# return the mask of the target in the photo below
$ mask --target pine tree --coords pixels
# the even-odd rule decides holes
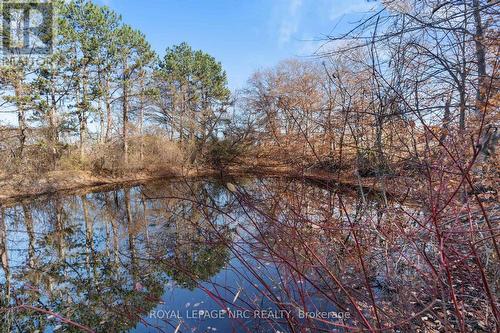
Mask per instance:
[[[176,128],[181,142],[187,140],[192,150],[190,161],[194,162],[199,154],[203,149],[209,137],[213,135],[217,128],[221,123],[230,99],[230,92],[227,86],[227,78],[221,64],[213,57],[201,51],[193,51],[186,42],[171,48],[167,48],[164,58],[156,75],[162,98],[160,119],[170,120],[172,127]]]

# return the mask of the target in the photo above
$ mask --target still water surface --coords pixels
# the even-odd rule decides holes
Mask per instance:
[[[351,193],[342,194],[343,203],[336,202],[337,191],[301,180],[274,179],[206,180],[171,180],[76,195],[59,195],[23,201],[2,209],[0,231],[2,307],[11,309],[2,313],[2,332],[75,332],[89,330],[103,332],[289,332],[308,326],[310,332],[335,329],[341,332],[343,325],[357,325],[359,316],[333,280],[332,275],[348,278],[357,276],[350,262],[350,251],[341,246],[350,240],[331,223],[335,220],[347,222],[341,208],[348,207],[354,219],[359,205],[365,204],[364,216],[370,215],[374,224],[381,217],[376,201],[366,210],[366,199]],[[362,281],[356,277],[350,285],[362,297]],[[377,298],[385,298],[383,288],[377,288]]]

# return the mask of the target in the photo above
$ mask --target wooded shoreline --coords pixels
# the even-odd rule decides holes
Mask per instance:
[[[256,177],[271,178],[275,177],[295,179],[302,179],[314,182],[321,186],[329,187],[333,184],[356,190],[362,188],[365,193],[374,192],[381,193],[385,192],[388,196],[404,198],[405,194],[400,191],[396,191],[396,186],[384,187],[376,177],[364,177],[358,179],[352,175],[348,175],[339,178],[337,172],[313,171],[306,172],[287,166],[278,167],[274,166],[269,167],[263,166],[258,167],[243,165],[229,167],[225,170],[219,170],[212,168],[171,169],[152,172],[131,172],[118,176],[101,176],[82,171],[63,171],[48,173],[39,178],[33,179],[21,178],[0,181],[0,206],[9,206],[23,200],[29,200],[46,195],[61,194],[73,194],[82,192],[98,192],[122,186],[130,187],[153,181],[162,180],[209,178],[216,177],[222,179],[226,179],[246,177]],[[398,184],[404,179],[400,177]]]

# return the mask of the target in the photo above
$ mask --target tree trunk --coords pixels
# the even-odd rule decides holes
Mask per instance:
[[[94,252],[94,244],[93,240],[94,234],[93,225],[92,221],[89,217],[89,213],[87,203],[87,199],[85,195],[80,197],[82,205],[83,217],[85,225],[85,229],[86,241],[85,249],[86,265],[89,272],[90,273],[91,260],[93,260]]]
[[[34,229],[32,215],[30,210],[28,206],[24,204],[22,205],[24,217],[24,222],[26,227],[28,238],[28,262],[29,266],[33,268],[34,266],[35,248],[35,244]]]
[[[466,109],[465,104],[465,91],[460,91],[460,99],[459,114],[460,112],[459,119],[459,127],[462,132],[465,131],[465,113]]]
[[[141,78],[141,85],[140,106],[139,123],[140,143],[140,161],[143,162],[144,156],[144,135],[143,131],[144,113],[144,104],[145,106],[144,97],[144,93],[145,89],[144,84],[144,75],[142,75]]]
[[[110,91],[110,84],[109,79],[107,76],[105,80],[104,91],[105,89],[104,94],[106,113],[106,127],[105,138],[105,142],[109,142],[110,138],[110,133],[113,123],[111,108],[110,95],[109,97]]]
[[[55,207],[56,219],[55,224],[56,222],[57,249],[60,261],[64,261],[66,258],[66,245],[64,232],[65,226],[65,219],[64,221],[65,215],[64,208],[60,200],[56,198]]]
[[[11,275],[10,270],[8,250],[7,239],[7,229],[5,223],[4,216],[4,212],[3,208],[0,208],[0,264],[3,270],[5,278],[5,282],[4,289],[5,290],[4,295],[3,304],[9,304],[10,300],[11,286]]]
[[[131,264],[130,271],[135,288],[138,279],[138,274],[139,276],[137,261],[135,241],[135,226],[133,226],[133,223],[131,206],[130,189],[125,189],[124,191],[125,209],[127,225],[128,236],[130,259]]]
[[[52,166],[55,170],[56,164],[57,148],[57,144],[59,140],[58,133],[58,127],[56,119],[55,119],[57,112],[56,89],[54,75],[54,68],[52,65],[52,70],[50,78],[51,104],[48,115],[49,127],[49,142],[51,150],[50,154]]]
[[[442,132],[440,137],[440,141],[443,143],[448,135],[449,130],[449,126],[451,119],[450,109],[451,101],[451,94],[447,99],[446,101],[443,118],[442,123]],[[460,123],[462,123],[462,116],[460,116]]]
[[[478,113],[480,109],[484,102],[487,89],[486,62],[486,54],[485,47],[483,43],[484,39],[484,35],[481,17],[480,8],[480,0],[473,0],[474,15],[475,27],[475,33],[474,37],[475,43],[477,65],[478,79],[477,102]]]
[[[99,105],[98,109],[99,117],[99,143],[102,144],[104,143],[105,139],[105,125],[104,112],[103,108],[102,101],[103,100],[99,99]]]
[[[22,83],[18,80],[15,84],[14,91],[18,109],[18,116],[19,136],[20,146],[19,153],[19,157],[22,159],[26,141],[26,131],[27,127],[26,122],[25,107],[23,99],[24,91]]]
[[[81,114],[79,116],[79,124],[80,122],[79,131],[79,139],[80,145],[79,143],[80,156],[80,160],[83,160],[84,156],[84,145],[86,134],[85,136],[86,129],[84,121],[84,116],[85,115]],[[83,111],[80,112],[83,113]]]
[[[88,102],[87,97],[87,74],[86,67],[83,67],[82,72],[82,92],[81,103],[79,113],[79,121],[80,143],[80,159],[83,160],[85,151],[85,144],[87,136],[87,118],[86,114],[87,102]]]
[[[124,60],[123,84],[123,98],[122,102],[123,102],[122,106],[123,116],[123,130],[122,134],[123,138],[123,161],[125,167],[128,163],[128,124],[129,118],[128,111],[129,113],[128,104],[128,67],[127,60]]]

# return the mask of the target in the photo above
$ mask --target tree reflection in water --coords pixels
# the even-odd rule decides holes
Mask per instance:
[[[72,325],[77,323],[90,329],[105,332],[125,331],[134,328],[161,300],[165,286],[171,278],[182,288],[195,288],[198,281],[206,280],[221,270],[229,258],[229,251],[225,244],[229,229],[223,225],[217,226],[218,213],[202,214],[197,204],[177,199],[148,200],[142,193],[167,193],[182,197],[194,190],[200,191],[193,199],[206,201],[211,190],[208,184],[200,183],[187,185],[180,182],[114,190],[107,192],[64,197],[55,197],[19,203],[16,207],[3,209],[0,229],[2,260],[2,327],[5,332],[15,331],[24,332],[43,331],[62,323],[67,330],[79,331],[82,327]],[[65,320],[57,319],[58,314]]]
[[[431,317],[453,328],[457,325],[440,260],[436,239],[422,228],[425,212],[376,198],[376,194],[368,198],[339,188],[286,179],[241,179],[230,183],[218,181],[166,181],[94,193],[46,198],[20,202],[1,211],[0,230],[2,329],[6,332],[52,331],[56,328],[66,331],[190,331],[203,332],[208,330],[252,332],[287,331],[375,330],[379,329],[413,331],[417,328],[435,329],[427,323]],[[158,318],[154,311],[194,309],[221,310],[224,318],[186,318],[185,312],[179,317]],[[466,281],[470,297],[481,290],[481,281]],[[478,296],[468,306],[482,308],[487,297]],[[494,327],[494,317],[484,313],[483,326]],[[454,267],[454,279],[465,279],[467,274]],[[450,241],[448,246],[458,248],[461,243]],[[195,296],[196,306],[189,303]],[[304,318],[304,312],[315,314]]]

